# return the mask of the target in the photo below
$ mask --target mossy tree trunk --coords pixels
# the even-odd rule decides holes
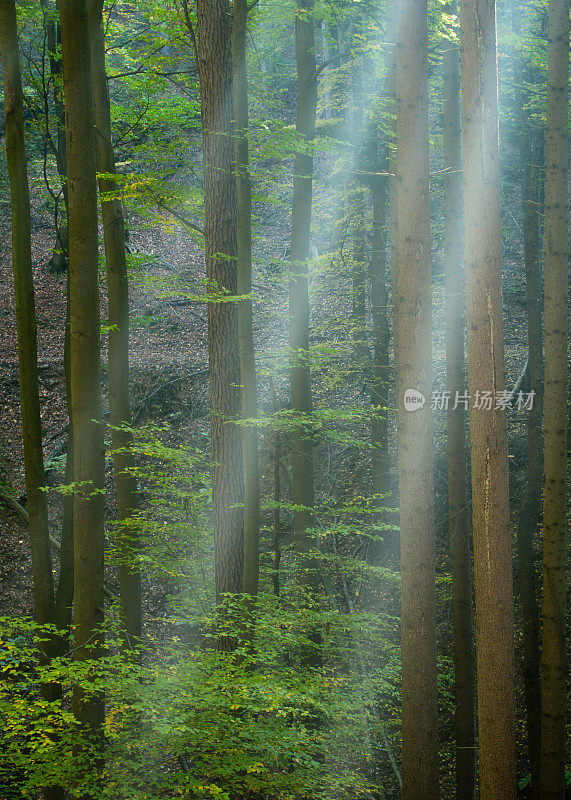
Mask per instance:
[[[103,648],[104,588],[104,542],[103,525],[104,455],[100,376],[100,323],[98,269],[98,227],[95,134],[87,0],[60,0],[63,71],[66,112],[66,140],[68,173],[70,349],[71,403],[74,455],[74,660],[87,661],[100,656]],[[104,718],[104,699],[100,693],[88,695],[76,685],[73,698],[73,713],[84,726],[87,736],[94,738],[97,747],[102,747],[102,725]]]

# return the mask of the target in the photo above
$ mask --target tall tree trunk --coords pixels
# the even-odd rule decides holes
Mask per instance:
[[[348,202],[350,221],[352,276],[352,334],[358,381],[360,372],[370,365],[370,354],[367,347],[366,336],[366,284],[365,261],[365,190],[362,177],[355,175],[351,181]],[[367,136],[363,131],[363,77],[361,63],[357,58],[351,69],[351,95],[353,103],[353,112],[351,118],[354,137]],[[359,48],[359,32],[361,28],[361,20],[359,16],[351,31],[350,38],[352,48]],[[358,146],[354,157],[354,169],[356,173],[363,171],[363,148]]]
[[[519,582],[522,605],[523,629],[523,677],[525,693],[528,750],[530,762],[532,799],[538,800],[541,744],[541,709],[539,615],[536,591],[535,561],[533,549],[533,539],[540,519],[543,465],[542,450],[543,345],[541,307],[541,276],[538,203],[539,195],[539,165],[542,154],[541,139],[538,130],[532,131],[522,118],[520,150],[522,177],[522,197],[524,229],[524,258],[526,274],[528,337],[528,357],[530,388],[535,394],[532,408],[529,412],[527,422],[528,465],[526,494],[517,529],[517,547]]]
[[[104,457],[100,378],[100,322],[98,276],[98,230],[95,138],[87,5],[86,0],[60,0],[63,70],[66,111],[66,134],[69,210],[69,276],[71,392],[74,451],[74,533],[75,541],[74,564],[74,658],[78,661],[89,660],[101,654],[103,646],[104,569],[103,502],[104,476]],[[87,697],[80,687],[75,687],[73,699],[74,715],[102,743],[102,725],[104,718],[104,700],[101,694]]]
[[[249,169],[248,120],[248,91],[246,57],[246,29],[248,9],[247,0],[235,0],[233,8],[232,47],[235,126],[235,159],[237,202],[237,282],[239,295],[250,295],[252,290],[251,186]],[[244,558],[243,591],[253,596],[257,594],[259,578],[259,564],[260,490],[258,462],[258,435],[256,425],[247,425],[242,428],[244,471]],[[242,417],[247,420],[257,417],[257,400],[255,354],[254,349],[252,299],[241,300],[238,307]]]
[[[364,187],[354,180],[348,203],[350,218],[350,226],[352,245],[351,251],[352,283],[352,308],[351,312],[352,338],[354,345],[355,365],[357,380],[370,363],[370,354],[367,347],[366,336],[366,287],[365,264],[365,200]],[[357,117],[355,130],[362,130],[362,111]],[[356,167],[360,166],[357,162]]]
[[[56,166],[60,180],[66,215],[68,207],[67,172],[67,161],[65,137],[65,108],[62,85],[61,34],[58,14],[57,3],[52,4],[51,0],[41,0],[44,18],[44,27],[46,32],[55,112],[56,134],[55,150]],[[68,249],[68,232],[67,223],[59,224],[56,219],[56,242],[50,262],[50,268],[56,273],[62,272],[67,269]]]
[[[55,624],[63,628],[66,621],[57,616],[49,536],[47,497],[42,490],[45,481],[37,361],[37,336],[32,265],[30,205],[24,126],[22,84],[19,60],[19,47],[15,3],[11,0],[4,0],[0,5],[0,49],[3,71],[6,151],[10,188],[12,220],[12,254],[17,324],[19,372],[26,494],[29,522],[35,621],[41,625]],[[54,637],[42,635],[40,645],[44,662],[62,650],[61,641]],[[44,787],[43,794],[46,800],[62,800],[65,791],[59,786]],[[42,696],[49,700],[55,700],[59,694],[58,684],[42,684]],[[66,560],[64,554],[58,587],[65,584]]]
[[[431,361],[431,250],[430,231],[427,20],[427,0],[404,0],[399,7],[396,65],[398,220],[398,259],[394,285],[393,304],[394,308],[399,488],[400,493],[402,685],[402,795],[404,800],[429,800],[439,798],[437,714],[433,460],[432,423],[430,405],[432,376]],[[427,399],[424,406],[412,412],[405,408],[405,391],[413,388]]]
[[[47,499],[41,488],[44,484],[44,473],[37,359],[37,342],[31,245],[30,201],[24,128],[22,83],[19,60],[19,49],[15,3],[11,0],[4,0],[0,5],[0,48],[3,70],[6,152],[9,178],[12,220],[12,253],[17,323],[20,393],[26,491],[29,520],[34,592],[35,619],[39,624],[54,623],[54,588],[48,526]]]
[[[461,0],[463,151],[468,377],[471,398],[470,425],[475,582],[479,753],[479,783],[481,800],[513,800],[516,794],[511,537],[509,522],[508,463],[505,409],[496,408],[496,398],[505,388],[502,311],[499,165],[495,0]],[[478,399],[484,391],[491,392],[491,408],[487,409]]]
[[[277,597],[280,593],[280,579],[279,570],[281,558],[281,548],[280,544],[281,526],[281,494],[280,475],[281,441],[279,425],[277,419],[274,430],[273,466],[274,470],[274,500],[273,523],[273,562],[272,579],[274,595]],[[275,417],[278,409],[276,393],[273,378],[270,377],[270,394],[272,405],[272,411]]]
[[[199,72],[202,118],[205,194],[205,244],[206,272],[209,292],[237,295],[236,186],[234,173],[232,61],[231,56],[231,16],[228,0],[197,0],[197,26],[199,45]],[[234,422],[240,415],[240,387],[238,311],[236,302],[209,302],[208,307],[208,335],[210,371],[211,451],[213,466],[213,504],[215,548],[216,594],[219,601],[224,593],[242,592],[244,513],[242,506],[244,495],[242,432]],[[219,646],[226,649],[233,644],[228,640],[221,640]]]
[[[390,230],[390,251],[391,281],[394,290],[394,280],[396,275],[398,259],[398,212],[397,189],[397,162],[396,137],[396,44],[392,45],[387,55],[388,63],[386,86],[387,95],[391,117],[389,124],[390,136],[388,148],[389,188]],[[397,22],[396,17],[398,4],[397,0],[393,0],[389,9],[389,16],[387,24],[387,37],[389,41],[395,42],[397,33]],[[393,346],[396,353],[396,340]]]
[[[546,132],[545,244],[545,369],[543,551],[543,647],[541,661],[541,685],[542,691],[540,784],[542,800],[562,800],[565,795],[565,725],[566,691],[565,637],[566,573],[565,567],[566,511],[566,446],[567,274],[567,158],[569,27],[569,0],[550,0],[548,30],[548,82]]]
[[[386,246],[383,228],[385,223],[387,202],[386,179],[381,177],[375,180],[372,185],[372,199],[373,221],[370,270],[371,276],[371,303],[373,326],[373,355],[371,396],[372,418],[371,424],[372,462],[372,482],[373,494],[384,496],[390,491],[390,459],[388,449],[388,426],[387,413],[389,382],[389,330],[388,311]],[[386,498],[380,501],[381,506],[387,502]]]
[[[69,632],[72,619],[73,592],[74,588],[74,550],[73,517],[74,498],[72,493],[66,493],[63,498],[63,508],[59,557],[60,563],[60,573],[55,598],[55,610],[57,627],[65,633],[60,642],[62,654],[68,649]],[[70,330],[69,279],[68,271],[67,280],[65,329],[64,334],[64,369],[66,389],[66,404],[68,416],[68,435],[64,481],[67,486],[73,483],[74,477],[72,408],[71,403],[71,353]]]
[[[141,547],[140,530],[128,522],[139,505],[136,479],[133,473],[134,459],[129,450],[133,438],[124,428],[131,425],[129,385],[129,301],[124,222],[120,200],[110,197],[118,189],[114,178],[98,177],[103,222],[109,298],[109,336],[108,359],[110,417],[120,542],[119,580],[124,646],[130,650],[135,650],[141,638],[141,575],[138,559]],[[105,46],[102,16],[103,2],[94,0],[89,9],[90,39],[98,172],[107,176],[117,174],[111,134],[110,102],[105,63]]]
[[[317,585],[316,562],[315,558],[304,558],[303,554],[312,549],[313,541],[306,530],[313,525],[314,488],[313,433],[306,416],[312,414],[312,398],[309,361],[309,320],[308,261],[310,250],[310,231],[312,208],[313,156],[306,153],[297,153],[294,160],[291,243],[290,248],[291,272],[289,284],[289,340],[291,364],[290,376],[292,411],[301,418],[292,433],[292,450],[294,521],[294,533],[297,550],[302,556],[303,580],[315,589]],[[298,91],[296,134],[309,142],[313,140],[315,132],[317,93],[316,89],[313,20],[313,0],[299,0],[295,20],[295,33]]]
[[[372,176],[370,183],[372,206],[372,235],[370,268],[371,290],[372,334],[373,344],[371,392],[371,442],[372,450],[371,463],[373,495],[378,496],[374,503],[380,510],[374,517],[378,526],[390,522],[384,510],[391,501],[387,497],[391,489],[390,473],[391,463],[388,447],[388,422],[387,413],[390,378],[389,355],[390,339],[387,282],[387,250],[384,231],[387,214],[387,176]],[[374,566],[379,567],[381,554],[391,540],[391,530],[375,530],[375,538],[368,547],[368,561]],[[367,160],[367,170],[378,173],[386,164],[386,159],[379,156],[380,145],[378,128],[375,123],[370,156]]]
[[[467,499],[466,468],[465,411],[460,403],[454,408],[456,397],[465,393],[464,353],[464,274],[463,247],[460,76],[459,49],[455,42],[445,42],[443,100],[445,242],[446,312],[446,387],[450,397],[447,412],[447,454],[453,633],[454,637],[456,753],[456,800],[473,800],[475,785],[475,666],[471,576],[471,534]],[[457,1],[453,0],[446,8],[447,13],[457,15]]]

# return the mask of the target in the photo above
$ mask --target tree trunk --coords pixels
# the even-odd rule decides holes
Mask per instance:
[[[352,306],[351,317],[356,379],[360,380],[363,373],[370,363],[370,354],[368,350],[366,339],[366,288],[365,265],[365,202],[364,187],[354,180],[348,203],[350,218],[350,232],[352,244],[351,253],[352,285]],[[357,117],[355,130],[362,130],[362,111]],[[356,168],[360,166],[357,161]]]
[[[37,358],[37,340],[31,244],[30,200],[25,142],[22,83],[19,60],[19,47],[15,3],[9,0],[0,3],[0,49],[3,71],[6,150],[10,189],[12,220],[12,254],[17,324],[19,373],[25,479],[32,565],[34,608],[35,621],[40,625],[55,624],[59,627],[67,627],[56,613],[57,601],[55,597],[49,534],[47,498],[42,489],[45,483]],[[39,645],[44,663],[63,649],[61,639],[43,634]],[[61,800],[65,794],[61,786],[44,787],[43,794],[46,800]],[[57,683],[42,684],[42,694],[45,699],[54,700],[60,695]],[[64,560],[60,574],[60,585],[65,585],[65,564]]]
[[[141,574],[138,561],[141,547],[140,530],[129,523],[139,504],[136,479],[133,473],[134,459],[129,450],[133,437],[122,428],[131,424],[131,415],[129,389],[129,301],[124,222],[120,200],[108,197],[118,190],[114,178],[100,177],[98,181],[103,221],[109,300],[109,336],[108,359],[110,418],[120,543],[119,581],[124,644],[127,650],[135,650],[141,638]],[[97,172],[109,175],[117,174],[111,134],[110,101],[105,65],[105,47],[101,0],[96,0],[90,4],[89,15],[91,57],[96,135]]]
[[[533,547],[533,541],[541,513],[543,459],[542,445],[543,345],[541,309],[541,276],[538,203],[539,197],[539,166],[542,153],[540,132],[530,130],[526,120],[522,119],[521,144],[522,195],[524,228],[524,258],[526,273],[528,336],[528,357],[530,388],[535,394],[533,406],[528,415],[527,424],[528,463],[526,495],[517,530],[517,548],[519,583],[522,605],[523,629],[523,677],[525,693],[528,750],[531,770],[531,787],[533,800],[539,800],[539,783],[541,740],[541,709],[539,615],[536,590],[536,568]]]
[[[352,335],[357,380],[360,380],[359,374],[370,366],[370,353],[367,346],[366,325],[366,284],[365,261],[365,190],[362,179],[354,176],[350,183],[348,202],[350,235],[351,241],[352,297]],[[353,131],[359,134],[363,131],[363,78],[361,66],[357,59],[351,70],[351,95],[353,103],[353,113],[350,115]],[[360,15],[350,34],[351,47],[359,50]],[[363,160],[361,148],[357,147],[354,161],[354,169],[356,173],[363,171]]]
[[[294,160],[291,243],[290,248],[289,317],[290,374],[292,411],[301,418],[292,432],[292,455],[294,519],[294,534],[297,551],[301,556],[302,581],[314,590],[317,588],[317,563],[315,558],[303,556],[314,546],[313,539],[306,530],[313,525],[314,490],[313,433],[306,417],[312,413],[312,398],[309,359],[309,319],[308,262],[310,251],[310,231],[312,207],[313,157],[306,153],[297,153]],[[295,21],[295,33],[298,91],[296,134],[310,143],[315,134],[317,96],[313,22],[313,0],[298,0]]]
[[[373,494],[384,496],[379,502],[381,506],[387,503],[386,496],[390,490],[390,460],[388,450],[388,426],[387,413],[389,382],[389,331],[388,310],[386,248],[383,228],[385,223],[386,211],[386,179],[380,178],[372,185],[372,199],[373,221],[370,270],[371,274],[371,304],[373,323],[373,355],[371,397],[372,417],[371,427],[372,459],[372,480]]]
[[[248,90],[246,60],[246,29],[248,9],[247,0],[235,0],[233,8],[232,47],[235,129],[235,156],[237,207],[237,283],[239,296],[250,295],[252,290],[251,184],[249,171],[248,118]],[[258,461],[258,435],[256,425],[246,424],[242,429],[244,469],[244,558],[243,591],[253,596],[257,594],[259,578],[259,563],[260,491]],[[257,417],[257,397],[255,356],[253,332],[252,298],[239,302],[238,309],[242,417],[246,420]]]
[[[51,0],[41,0],[47,41],[56,121],[56,134],[55,151],[56,165],[61,184],[61,188],[67,218],[68,201],[67,178],[67,161],[65,137],[65,108],[62,85],[61,34],[56,2],[52,5]],[[58,274],[67,270],[68,250],[68,232],[67,223],[61,224],[56,220],[56,240],[54,249],[50,262],[50,269]],[[50,121],[46,118],[46,129]]]
[[[273,465],[274,477],[274,487],[273,536],[273,561],[272,580],[274,596],[278,597],[280,593],[280,577],[279,572],[281,557],[281,547],[280,543],[281,529],[281,497],[280,474],[281,442],[279,422],[276,419],[274,431]],[[273,378],[270,377],[270,394],[272,405],[272,411],[275,416],[278,409],[276,393]]]
[[[566,446],[567,274],[567,160],[569,25],[569,0],[550,0],[548,30],[548,83],[546,129],[545,242],[545,368],[543,550],[543,647],[541,661],[541,687],[542,691],[540,787],[542,800],[562,800],[565,795],[565,726],[566,692],[565,636],[566,574],[565,568],[566,510]]]
[[[3,71],[6,151],[9,178],[12,220],[12,252],[17,324],[20,391],[26,491],[29,522],[33,577],[35,619],[39,624],[54,623],[54,593],[46,494],[40,489],[44,484],[44,473],[37,359],[37,343],[31,245],[30,200],[27,172],[27,161],[25,145],[22,84],[19,60],[19,47],[15,3],[11,0],[5,0],[0,5],[0,47]]]
[[[197,0],[197,25],[199,45],[199,72],[202,118],[205,194],[205,250],[208,293],[237,295],[236,188],[234,169],[232,60],[231,55],[231,16],[228,0]],[[213,505],[215,548],[216,594],[218,602],[224,593],[238,593],[242,592],[244,513],[243,509],[244,485],[241,429],[233,422],[240,416],[240,388],[238,310],[236,302],[209,302],[208,307],[208,330],[211,422],[211,451],[213,466]],[[226,648],[233,646],[229,640],[220,640],[219,647]]]
[[[103,513],[104,459],[100,377],[100,323],[98,277],[98,230],[95,137],[87,7],[86,0],[60,0],[63,69],[66,112],[66,135],[69,207],[69,271],[71,395],[74,450],[74,480],[76,487],[74,498],[74,616],[75,660],[84,661],[99,656],[103,649],[104,561]],[[87,697],[80,687],[75,687],[73,699],[73,713],[102,746],[102,725],[104,718],[104,698],[99,694]]]
[[[447,412],[447,453],[450,549],[455,676],[456,774],[456,800],[473,800],[475,785],[475,668],[471,573],[471,534],[467,499],[466,468],[465,411],[460,404],[454,409],[456,396],[465,394],[464,349],[464,294],[465,290],[463,252],[461,129],[459,48],[455,42],[445,42],[443,99],[445,240],[446,312],[446,387],[450,397]],[[457,15],[457,1],[445,7],[448,14]]]
[[[495,0],[461,0],[463,151],[468,377],[471,398],[470,427],[475,578],[480,800],[512,800],[516,797],[511,536],[509,521],[508,462],[505,409],[496,406],[496,397],[505,390],[503,346],[498,125]],[[478,399],[486,391],[491,393],[491,408],[487,409]]]
[[[59,629],[66,632],[60,642],[60,652],[64,653],[68,648],[69,632],[72,619],[72,611],[74,584],[74,552],[73,513],[74,499],[73,494],[69,493],[63,496],[63,509],[59,557],[60,563],[60,571],[55,600],[56,625]],[[64,369],[66,388],[66,404],[68,415],[68,433],[65,474],[64,479],[65,485],[69,486],[74,481],[73,434],[71,396],[71,362],[69,284],[69,271],[67,277],[66,311],[64,338]]]
[[[387,252],[384,229],[387,213],[387,177],[374,176],[371,181],[372,215],[372,235],[370,268],[373,353],[372,357],[371,406],[371,437],[372,455],[371,459],[372,491],[376,497],[375,504],[380,510],[375,516],[376,525],[393,522],[383,510],[392,502],[388,496],[391,490],[391,463],[388,447],[388,424],[387,411],[390,380],[389,351],[390,339],[387,284]],[[380,566],[382,552],[392,549],[392,532],[388,528],[374,531],[375,538],[368,546],[368,560],[375,568]],[[375,125],[375,157],[369,160],[367,166],[372,171],[379,171],[383,166],[378,154],[378,130]],[[376,579],[372,584],[378,586]]]
[[[398,239],[398,257],[393,296],[395,336],[395,357],[400,507],[401,562],[402,712],[402,800],[429,800],[439,798],[437,716],[433,461],[432,425],[430,403],[432,377],[431,360],[431,301],[430,278],[431,265],[429,167],[427,17],[427,0],[405,0],[399,7],[396,64]],[[412,412],[404,408],[405,392],[412,388],[427,398],[424,406]]]

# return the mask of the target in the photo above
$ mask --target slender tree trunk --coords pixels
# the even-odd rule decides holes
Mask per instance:
[[[365,190],[362,179],[355,176],[352,178],[348,201],[350,220],[352,275],[352,336],[356,361],[357,374],[370,365],[370,354],[367,347],[366,338],[366,286],[365,263]],[[352,124],[354,136],[363,135],[363,78],[361,66],[358,62],[353,64],[351,78],[351,92],[353,103]],[[354,161],[354,171],[358,172],[363,170],[361,147],[357,149]],[[358,47],[358,36],[361,25],[359,18],[351,33],[351,44]]]
[[[373,178],[371,187],[373,220],[370,269],[371,279],[371,304],[373,328],[373,346],[371,399],[372,491],[379,498],[374,502],[381,509],[376,516],[377,523],[386,523],[390,521],[382,510],[390,501],[387,496],[391,489],[390,473],[391,463],[388,447],[388,420],[387,415],[389,384],[389,348],[390,338],[388,308],[386,248],[384,229],[387,207],[387,182],[385,177]],[[375,531],[375,537],[380,537],[369,545],[369,562],[376,566],[380,566],[380,556],[386,542],[390,541],[392,532],[386,529]],[[379,168],[378,160],[375,169]]]
[[[104,461],[100,376],[100,322],[98,276],[98,232],[95,137],[87,5],[86,0],[60,0],[63,69],[66,110],[66,135],[69,205],[70,353],[72,418],[74,449],[74,480],[76,487],[74,498],[74,615],[75,661],[86,661],[100,655],[103,647],[104,563],[103,513]],[[80,687],[75,687],[73,699],[74,714],[102,744],[102,725],[104,718],[104,700],[101,694],[87,697]]]
[[[369,365],[370,359],[366,341],[366,289],[365,266],[365,188],[355,180],[348,203],[351,220],[350,222],[352,246],[351,251],[352,273],[352,310],[351,315],[352,329],[357,375]],[[355,130],[362,130],[362,111],[357,117]]]
[[[248,9],[247,0],[235,0],[233,8],[232,48],[235,127],[235,156],[237,207],[237,282],[239,295],[250,295],[252,290],[251,184],[249,171],[248,118],[248,90],[246,60],[246,29]],[[257,595],[259,578],[259,539],[260,493],[258,459],[258,435],[256,425],[247,425],[242,428],[244,471],[244,558],[243,591],[251,595]],[[257,398],[255,356],[253,330],[252,299],[240,301],[238,308],[242,417],[247,420],[257,417]]]
[[[56,623],[59,630],[66,632],[60,643],[60,652],[64,653],[68,648],[69,632],[72,619],[72,611],[74,584],[74,550],[73,517],[74,498],[72,493],[68,493],[63,496],[63,508],[60,549],[59,553],[60,567],[59,579],[56,591],[55,602]],[[64,369],[66,388],[66,403],[68,415],[68,436],[64,482],[68,486],[73,483],[74,477],[73,444],[73,433],[71,395],[71,362],[69,284],[69,271],[67,277],[66,311],[64,338]]]
[[[397,0],[392,0],[387,27],[387,38],[393,43],[387,55],[388,61],[386,88],[391,118],[389,123],[390,137],[388,148],[389,187],[390,231],[390,252],[391,280],[394,289],[394,279],[396,274],[398,259],[398,213],[397,190],[397,162],[396,139],[396,46],[396,27]],[[393,347],[396,353],[396,339]]]
[[[430,282],[431,260],[429,176],[428,83],[428,32],[426,0],[404,0],[399,7],[396,65],[398,218],[398,257],[393,298],[396,351],[395,356],[400,504],[401,559],[402,713],[402,800],[430,800],[439,798],[436,664],[433,448],[430,402],[432,378],[431,359],[431,297]],[[421,393],[426,399],[424,406],[412,412],[404,408],[405,393],[409,388]]]
[[[51,76],[52,80],[56,129],[55,155],[57,169],[61,184],[61,188],[67,218],[68,201],[67,182],[67,161],[65,137],[65,106],[62,88],[61,34],[58,14],[57,3],[52,4],[51,0],[41,0],[44,18],[44,27],[46,32]],[[68,232],[67,223],[59,224],[56,220],[56,241],[50,264],[51,269],[58,273],[67,270],[68,248]]]
[[[540,788],[542,800],[563,800],[565,793],[565,721],[566,699],[565,617],[566,609],[566,449],[567,273],[567,162],[569,23],[569,0],[550,0],[548,30],[548,82],[546,132],[545,244],[545,368],[543,550],[543,647],[541,661],[541,687],[542,691]]]
[[[274,451],[273,455],[274,477],[274,499],[273,526],[273,570],[272,579],[274,595],[277,597],[280,593],[280,581],[279,570],[281,558],[281,548],[280,544],[281,526],[281,497],[280,474],[281,442],[279,425],[276,423],[274,431]],[[272,378],[270,378],[270,393],[271,397],[273,414],[275,415],[277,411],[277,398],[274,383]]]
[[[231,17],[228,0],[197,0],[197,26],[199,45],[199,72],[202,118],[205,192],[205,244],[206,270],[209,292],[237,295],[236,184],[234,172],[232,63],[231,54]],[[211,422],[211,450],[213,466],[213,505],[215,544],[216,596],[221,601],[223,593],[238,593],[242,592],[244,517],[243,508],[244,484],[241,430],[232,422],[240,417],[240,388],[238,310],[236,302],[210,302],[208,306],[208,325]],[[228,640],[220,640],[220,648],[229,648],[233,644]]]
[[[371,303],[373,322],[373,359],[371,397],[371,404],[373,412],[371,428],[371,441],[373,446],[372,465],[372,476],[373,494],[385,496],[390,490],[390,460],[388,450],[388,426],[387,413],[389,381],[389,333],[388,310],[386,248],[383,229],[386,215],[386,180],[381,178],[373,185],[372,194],[373,224],[371,254]]]
[[[543,459],[542,445],[543,345],[541,307],[541,276],[538,203],[539,195],[539,166],[542,153],[540,131],[531,131],[525,120],[522,120],[521,145],[522,194],[524,227],[524,258],[526,273],[527,312],[528,326],[528,357],[530,388],[536,395],[527,419],[528,471],[525,501],[519,521],[517,535],[517,546],[519,585],[522,603],[523,631],[523,677],[525,692],[528,748],[531,772],[532,800],[539,800],[539,783],[541,740],[541,709],[539,615],[536,590],[535,561],[533,549],[533,540],[541,514]]]
[[[470,427],[475,578],[479,754],[479,783],[481,800],[513,800],[516,794],[511,537],[509,522],[508,463],[505,409],[496,408],[496,397],[505,390],[503,345],[497,82],[495,0],[461,0],[462,74],[462,103],[467,335],[469,392],[471,396]],[[479,393],[491,391],[491,409],[478,402]]]
[[[452,608],[454,640],[456,751],[456,800],[473,800],[475,786],[475,666],[471,576],[471,537],[466,484],[466,450],[465,411],[461,404],[454,408],[456,396],[465,394],[464,351],[464,277],[463,244],[460,80],[459,48],[456,43],[449,41],[445,42],[443,99],[445,242],[446,310],[446,384],[450,399],[447,411],[447,451],[450,551],[452,586]],[[450,14],[457,14],[457,4],[455,0],[445,10]]]
[[[129,450],[133,437],[123,428],[131,425],[131,415],[129,389],[129,301],[124,222],[120,200],[109,197],[118,189],[114,178],[100,177],[98,182],[101,202],[108,283],[109,307],[109,341],[108,354],[110,414],[113,455],[120,542],[119,584],[125,648],[135,650],[141,637],[141,574],[138,561],[141,546],[140,531],[129,522],[139,505],[136,479],[133,473],[134,459]],[[107,175],[117,174],[111,134],[110,101],[105,65],[105,47],[101,0],[94,0],[89,10],[90,39],[98,172]]]
[[[29,522],[34,590],[35,619],[39,624],[54,623],[54,588],[48,526],[48,519],[46,495],[41,489],[44,484],[44,473],[37,359],[37,343],[31,245],[30,200],[27,171],[23,110],[23,97],[15,3],[11,0],[0,2],[0,47],[3,71],[6,151],[9,180],[12,218],[12,253],[17,323],[20,390],[26,491]]]
[[[15,3],[11,0],[3,0],[0,4],[0,49],[3,71],[6,151],[10,188],[12,220],[12,254],[17,324],[20,391],[26,492],[29,521],[35,621],[41,625],[54,624],[64,627],[56,611],[49,533],[47,498],[42,490],[45,480],[37,360],[37,339],[31,245],[30,198],[27,171],[23,109],[23,96],[19,57],[19,47]],[[62,648],[58,638],[42,635],[40,646],[45,663]],[[43,795],[48,800],[61,800],[65,794],[61,786],[44,787]],[[58,684],[42,684],[42,696],[50,701],[60,696]],[[59,580],[65,574],[65,558]]]
[[[315,558],[304,558],[303,554],[312,548],[313,540],[306,530],[313,525],[314,490],[313,433],[306,417],[312,413],[312,399],[309,360],[309,320],[308,261],[310,249],[310,231],[312,208],[313,156],[303,153],[297,153],[294,162],[291,244],[290,248],[291,272],[289,287],[289,340],[291,364],[290,376],[292,411],[301,417],[292,434],[293,502],[295,506],[294,517],[294,531],[296,546],[302,557],[303,580],[315,589],[317,585],[316,562]],[[295,32],[298,90],[296,133],[309,142],[314,138],[315,131],[317,94],[316,90],[314,40],[312,12],[313,8],[312,0],[299,0],[295,20]]]

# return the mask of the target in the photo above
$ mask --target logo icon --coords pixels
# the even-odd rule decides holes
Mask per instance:
[[[406,411],[416,411],[422,409],[425,403],[425,398],[423,394],[414,389],[410,388],[405,391],[404,396],[404,407]]]

